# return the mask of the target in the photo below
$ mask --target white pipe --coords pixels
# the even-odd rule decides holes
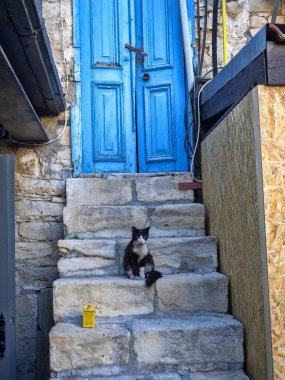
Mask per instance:
[[[191,91],[193,87],[194,83],[193,57],[193,53],[191,45],[191,41],[190,36],[191,36],[191,32],[189,29],[189,24],[187,6],[187,0],[179,0],[180,8],[181,21],[182,25],[183,41],[184,49],[185,61],[187,80],[188,87],[188,91]]]

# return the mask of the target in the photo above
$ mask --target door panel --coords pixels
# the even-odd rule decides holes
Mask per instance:
[[[93,0],[80,2],[80,18],[81,56],[82,70],[81,74],[82,86],[82,144],[83,172],[136,172],[136,138],[133,126],[133,103],[132,64],[129,53],[124,47],[125,42],[131,43],[130,38],[130,9],[126,0]]]
[[[139,0],[138,3],[142,3],[140,7],[142,10],[142,21],[143,45],[144,49],[148,54],[143,63],[144,70],[152,70],[173,67],[172,42],[173,44],[172,29],[173,23],[171,11],[169,8],[169,1],[165,0]],[[138,9],[138,17],[140,11]]]
[[[120,61],[118,20],[118,2],[113,0],[97,0],[95,1],[91,1],[91,18],[90,22],[91,26],[91,33],[92,67],[105,67],[104,64],[110,65],[112,67],[120,67],[121,59]]]
[[[136,26],[137,46],[142,47],[148,55],[143,59],[137,58],[136,84],[137,88],[137,101],[136,105],[139,161],[139,171],[144,172],[175,171],[183,171],[188,169],[187,159],[184,149],[184,106],[185,96],[183,47],[179,8],[179,2],[175,0],[137,0],[136,7]],[[149,74],[149,80],[144,81],[144,74]]]
[[[93,135],[97,137],[93,141],[93,162],[106,161],[120,161],[124,162],[123,126],[122,123],[122,84],[112,85],[108,86],[105,84],[92,83],[92,98],[93,102],[92,123]],[[101,126],[96,130],[97,126]]]
[[[171,113],[172,106],[171,103],[172,98],[171,93],[171,85],[166,85],[164,86],[145,86],[145,118],[147,126],[146,131],[146,145],[145,149],[147,162],[152,162],[161,161],[162,156],[164,161],[171,160],[175,160],[175,148],[173,144],[175,133],[173,129],[173,119]],[[162,124],[164,127],[164,132],[162,136],[160,129]]]

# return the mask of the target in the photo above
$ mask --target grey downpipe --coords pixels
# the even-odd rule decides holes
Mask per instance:
[[[187,5],[187,0],[179,0],[182,27],[183,39],[184,53],[185,59],[186,73],[187,77],[188,91],[189,93],[191,91],[194,85],[194,78],[193,59],[193,55],[190,37],[189,23]]]

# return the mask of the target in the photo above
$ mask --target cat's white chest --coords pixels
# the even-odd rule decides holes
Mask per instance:
[[[146,244],[138,245],[134,244],[134,246],[133,251],[137,254],[139,255],[139,261],[141,261],[148,253],[148,248]]]

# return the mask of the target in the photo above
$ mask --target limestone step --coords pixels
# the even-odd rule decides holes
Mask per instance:
[[[71,240],[58,240],[58,248],[62,257],[58,262],[58,268],[60,277],[75,277],[98,276],[105,276],[117,274],[124,274],[122,262],[125,248],[130,241],[126,239],[110,240],[112,241],[85,239],[81,240],[75,239]],[[150,238],[148,241],[148,246],[154,258],[156,269],[165,274],[171,274],[187,272],[204,273],[208,273],[216,270],[217,266],[217,257],[216,240],[212,237],[183,237],[179,238]]]
[[[137,374],[129,375],[124,375],[101,377],[94,376],[90,377],[85,377],[71,376],[61,378],[61,380],[115,380],[184,380],[185,376],[182,371],[179,371],[183,374],[175,373],[167,373],[159,374],[149,373],[141,375],[135,375]],[[213,371],[205,373],[199,373],[187,374],[187,379],[190,380],[250,380],[248,376],[241,370],[237,371]],[[53,378],[49,380],[54,380]]]
[[[70,206],[64,207],[63,218],[65,229],[65,238],[103,238],[107,239],[122,238],[129,238],[131,234],[131,228],[133,225],[139,228],[151,225],[150,237],[174,237],[205,236],[205,224],[204,205],[193,203],[188,204],[182,204],[151,206]]]
[[[134,202],[146,203],[148,204],[152,203],[179,202],[193,202],[193,191],[182,191],[178,189],[178,183],[183,182],[192,182],[192,177],[190,173],[177,173],[151,174],[112,174],[98,175],[94,178],[70,178],[67,180],[66,193],[68,206],[96,206],[125,205]],[[81,195],[84,188],[84,196]]]
[[[55,281],[53,286],[54,316],[55,321],[72,319],[81,320],[83,304],[90,302],[95,303],[98,316],[107,317],[147,314],[153,313],[156,309],[163,312],[170,311],[206,311],[227,312],[227,279],[224,275],[214,272],[211,273],[201,274],[194,273],[171,275],[165,276],[160,279],[150,288],[146,288],[144,281],[131,280],[127,278],[123,277],[85,278],[63,278]]]
[[[243,363],[243,329],[241,324],[228,315],[192,315],[175,318],[171,317],[137,318],[127,324],[98,323],[94,329],[84,329],[78,325],[63,323],[59,323],[51,330],[50,339],[50,350],[51,370],[58,373],[63,377],[71,374],[79,377],[85,372],[86,379],[95,375],[102,378],[116,374],[122,376],[132,373],[139,375],[156,372],[159,367],[161,373],[177,373],[177,369],[183,370],[190,374],[200,372],[202,377],[204,372],[225,371],[241,371]],[[212,379],[218,379],[214,372]]]

